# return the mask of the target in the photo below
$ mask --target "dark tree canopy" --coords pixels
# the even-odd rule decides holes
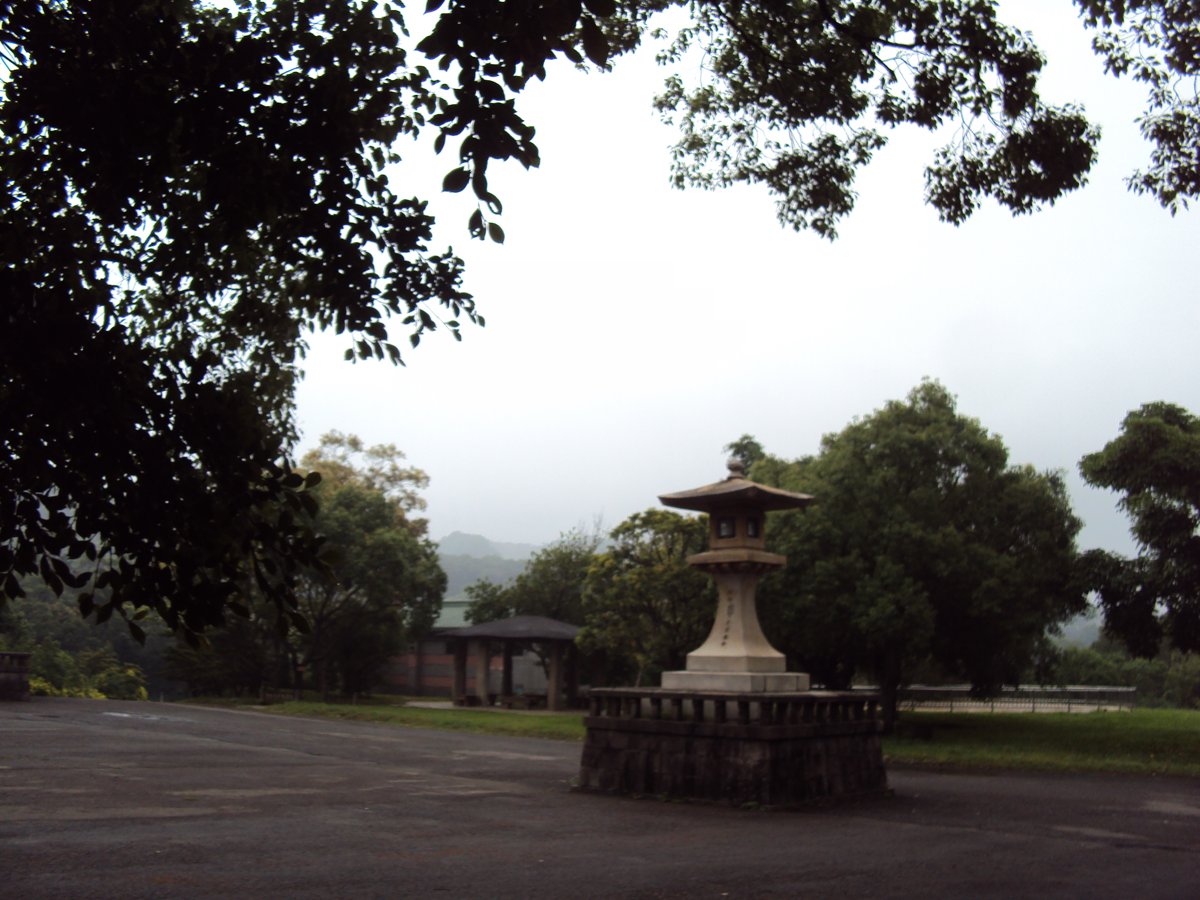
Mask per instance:
[[[0,599],[20,594],[20,576],[39,573],[52,587],[77,586],[84,614],[162,617],[172,627],[193,633],[222,622],[228,603],[252,582],[278,605],[292,604],[298,569],[317,554],[319,540],[306,525],[311,484],[292,471],[294,388],[307,331],[328,328],[349,336],[351,357],[400,360],[397,333],[415,345],[427,331],[482,319],[460,285],[461,260],[429,246],[432,222],[422,199],[398,193],[391,178],[405,140],[424,133],[456,159],[439,189],[475,195],[468,232],[501,242],[501,202],[488,187],[488,166],[499,159],[538,165],[534,128],[517,111],[518,94],[557,58],[604,67],[642,42],[661,20],[675,28],[663,61],[689,72],[697,52],[705,80],[695,85],[672,74],[658,106],[682,128],[674,170],[678,184],[764,183],[778,197],[782,221],[830,235],[852,205],[854,176],[895,125],[954,126],[954,135],[928,171],[928,199],[949,221],[961,221],[987,195],[1019,212],[1034,208],[1083,183],[1094,157],[1095,131],[1076,107],[1047,105],[1037,94],[1041,55],[984,0],[713,0],[449,0],[428,2],[431,25],[419,43],[408,36],[405,5],[393,0],[274,0],[270,2],[8,0],[0,5],[0,161],[5,216],[0,243],[0,441]],[[1197,131],[1194,86],[1200,42],[1192,3],[1076,0],[1101,38],[1099,49],[1113,71],[1143,80],[1152,92],[1143,128],[1156,146],[1153,165],[1133,183],[1175,209],[1197,193]]]
[[[1016,681],[1041,650],[1045,632],[1084,608],[1083,591],[1076,576],[1074,538],[1081,524],[1071,511],[1061,476],[1009,464],[1004,442],[958,411],[953,397],[938,383],[924,382],[903,401],[895,401],[823,439],[819,455],[789,463],[768,456],[752,470],[754,479],[815,495],[817,501],[807,510],[774,516],[767,531],[768,547],[789,557],[785,571],[764,581],[761,602],[768,636],[827,685],[845,686],[856,671],[865,670],[878,679],[890,714],[894,714],[895,689],[932,664],[939,672],[967,679],[982,693]]]
[[[474,317],[473,301],[459,289],[460,262],[426,249],[431,225],[422,202],[396,195],[383,171],[398,160],[397,141],[415,131],[436,103],[426,72],[407,63],[399,8],[374,2],[238,4],[232,11],[214,5],[164,0],[130,3],[67,3],[28,0],[0,5],[0,36],[7,70],[0,110],[4,205],[0,378],[0,577],[5,595],[20,593],[16,574],[39,571],[53,587],[64,582],[82,587],[84,614],[154,610],[173,627],[195,632],[222,622],[227,604],[252,581],[280,603],[290,596],[298,561],[313,558],[317,540],[303,523],[312,505],[303,480],[286,463],[294,436],[292,397],[305,330],[329,327],[354,336],[357,356],[399,358],[383,320],[398,316],[415,342],[443,310],[452,330],[459,315]]]
[[[1178,406],[1157,401],[1130,412],[1122,422],[1120,434],[1100,451],[1084,457],[1079,467],[1087,483],[1121,493],[1120,507],[1130,516],[1132,532],[1139,546],[1139,557],[1129,561],[1103,551],[1091,551],[1087,556],[1093,586],[1097,589],[1104,612],[1106,630],[1121,639],[1132,652],[1148,657],[1158,654],[1163,637],[1180,650],[1200,650],[1200,419]]]
[[[1046,59],[1017,22],[1005,22],[991,0],[710,0],[649,0],[565,2],[451,0],[421,48],[458,75],[454,102],[435,119],[446,137],[461,137],[462,166],[447,182],[456,190],[471,184],[482,203],[494,205],[485,183],[489,160],[514,157],[531,166],[539,159],[532,128],[520,116],[512,99],[556,57],[605,66],[653,35],[667,42],[658,56],[670,71],[656,106],[681,132],[674,150],[674,183],[710,188],[740,183],[763,184],[776,196],[780,222],[834,237],[838,221],[853,209],[855,176],[898,126],[946,129],[948,140],[926,169],[926,198],[946,221],[962,223],[988,196],[1017,213],[1032,212],[1084,184],[1095,159],[1099,134],[1078,104],[1053,105],[1040,98],[1038,78]],[[1084,25],[1095,31],[1095,48],[1111,73],[1140,79],[1148,88],[1148,110],[1138,124],[1154,148],[1150,169],[1131,176],[1131,185],[1176,211],[1200,190],[1200,105],[1195,88],[1200,69],[1200,21],[1193,3],[1176,0],[1075,0]],[[482,234],[482,218],[475,217],[471,226]]]
[[[668,54],[681,60],[698,44],[706,61],[704,82],[694,86],[675,74],[657,104],[683,131],[675,150],[675,182],[713,188],[741,181],[766,184],[777,198],[780,221],[833,237],[838,220],[853,208],[855,174],[886,143],[886,131],[904,123],[931,129],[951,125],[956,131],[926,172],[927,199],[948,221],[961,222],[989,195],[1017,212],[1027,212],[1082,184],[1093,161],[1098,134],[1076,106],[1048,106],[1039,98],[1037,78],[1044,60],[1029,38],[1001,21],[989,3],[772,1],[697,4],[693,23],[679,32]]]

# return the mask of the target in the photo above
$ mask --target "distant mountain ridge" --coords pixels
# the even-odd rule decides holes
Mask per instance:
[[[526,561],[533,552],[539,549],[539,545],[532,544],[494,541],[481,535],[454,531],[447,535],[437,542],[440,556],[464,556],[478,558],[498,557],[507,560]]]
[[[480,557],[439,554],[439,563],[447,577],[445,600],[458,599],[462,597],[467,587],[481,580],[487,580],[501,585],[509,583],[524,570],[525,562],[506,559],[496,556]]]
[[[483,579],[499,584],[507,584],[523,571],[529,557],[539,546],[531,544],[493,541],[481,535],[455,531],[438,541],[438,556],[440,564],[447,577],[447,585],[441,613],[436,623],[437,627],[446,628],[459,627],[466,624],[465,615],[469,602],[464,589]]]

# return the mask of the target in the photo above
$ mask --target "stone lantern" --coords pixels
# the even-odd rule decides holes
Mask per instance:
[[[807,691],[811,685],[807,674],[786,672],[786,657],[770,645],[759,624],[756,607],[756,586],[761,575],[785,564],[786,557],[766,551],[764,537],[765,514],[769,511],[800,508],[814,501],[812,496],[761,485],[747,479],[741,461],[729,460],[729,475],[722,481],[698,488],[659,496],[664,505],[709,514],[709,550],[689,557],[688,564],[713,576],[718,590],[718,609],[713,628],[703,645],[687,655],[686,670],[663,673],[663,689],[747,692],[786,692]]]
[[[811,690],[807,674],[786,672],[786,658],[769,644],[759,624],[755,602],[756,585],[762,574],[785,564],[785,557],[766,551],[763,534],[766,512],[803,507],[815,498],[748,481],[741,465],[734,460],[724,481],[658,498],[666,505],[706,513],[710,516],[709,550],[689,557],[688,563],[714,577],[719,596],[716,620],[705,643],[687,656],[686,670],[664,673],[661,687],[596,687],[591,689],[578,786],[585,791],[708,800],[743,805],[788,806],[846,796],[878,795],[887,791],[877,696],[868,692]]]

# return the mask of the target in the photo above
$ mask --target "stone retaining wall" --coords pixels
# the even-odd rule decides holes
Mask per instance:
[[[592,694],[579,780],[580,790],[705,800],[742,805],[793,806],[823,799],[878,794],[887,790],[876,698],[834,693],[762,694],[697,694],[650,689],[598,689]]]
[[[30,696],[29,691],[29,666],[30,654],[25,652],[0,651],[0,700],[28,700]]]

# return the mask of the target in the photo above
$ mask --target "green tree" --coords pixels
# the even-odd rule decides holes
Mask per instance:
[[[687,653],[700,645],[713,622],[716,608],[716,596],[712,579],[687,565],[687,556],[706,550],[708,535],[706,518],[688,517],[667,510],[651,509],[631,516],[610,532],[610,548],[596,556],[588,571],[583,594],[583,610],[586,624],[577,640],[583,652],[604,654],[611,664],[624,662],[633,673],[637,686],[665,671],[684,668]]]
[[[524,569],[509,586],[500,586],[487,581],[471,586],[466,591],[473,599],[466,611],[467,621],[476,624],[494,619],[518,615],[542,616],[582,626],[584,619],[582,595],[584,582],[600,543],[599,535],[577,528],[561,535],[558,540],[532,554]]]
[[[752,436],[744,433],[741,437],[729,444],[725,445],[724,450],[741,463],[745,472],[748,473],[754,464],[765,457],[766,453],[762,445]]]
[[[392,444],[365,447],[357,437],[332,432],[322,437],[319,447],[304,456],[302,465],[326,473],[316,493],[320,508],[315,525],[325,538],[330,572],[327,577],[303,576],[298,586],[299,609],[307,628],[293,630],[290,641],[301,663],[312,672],[318,689],[325,692],[337,684],[346,694],[372,689],[386,660],[400,651],[406,639],[426,633],[439,613],[447,579],[437,562],[436,547],[426,536],[428,522],[412,514],[426,506],[417,491],[428,484],[428,476],[419,469],[403,465],[404,456]]]
[[[294,675],[294,661],[289,655],[285,632],[281,635],[276,617],[277,613],[270,605],[251,601],[246,615],[231,616],[226,624],[207,632],[201,642],[179,641],[165,652],[166,673],[173,679],[186,685],[193,696],[258,696],[266,686],[291,686]]]
[[[1193,709],[1200,709],[1200,654],[1172,650],[1168,657],[1168,666],[1164,684],[1163,698],[1169,705]]]
[[[465,612],[465,619],[473,625],[521,615],[540,616],[581,626],[584,621],[582,594],[587,575],[600,543],[599,534],[577,528],[560,535],[558,540],[534,552],[521,572],[510,584],[500,585],[486,578],[468,587],[465,592],[472,599]],[[549,672],[549,658],[543,646],[534,644],[533,649],[544,671]]]
[[[256,692],[265,684],[288,684],[303,670],[319,691],[353,693],[372,690],[387,659],[402,650],[405,641],[426,632],[439,614],[446,579],[438,564],[435,546],[426,538],[427,522],[411,514],[425,505],[416,491],[428,483],[426,473],[403,464],[404,456],[392,445],[365,447],[358,438],[331,431],[302,461],[305,467],[319,467],[328,474],[313,492],[319,504],[312,526],[324,538],[325,569],[296,579],[295,606],[282,615],[260,595],[247,597],[243,616],[214,633],[206,648],[179,647],[172,656],[172,670],[187,681],[194,692]]]
[[[6,212],[0,271],[5,304],[0,339],[0,599],[21,595],[21,575],[40,574],[53,589],[78,586],[83,614],[137,616],[148,609],[187,634],[218,625],[250,585],[281,609],[319,545],[306,525],[313,501],[289,462],[295,439],[293,395],[308,330],[329,327],[349,337],[349,357],[401,360],[397,343],[481,319],[461,284],[461,260],[429,247],[432,223],[423,200],[398,193],[391,178],[404,140],[425,133],[457,159],[439,187],[473,194],[468,232],[500,241],[501,200],[490,191],[487,168],[498,159],[538,165],[534,128],[517,112],[516,96],[557,58],[604,67],[653,33],[664,10],[685,15],[662,58],[680,71],[700,71],[699,86],[673,73],[657,105],[681,127],[673,179],[679,184],[761,183],[778,196],[781,220],[831,236],[854,202],[853,179],[895,125],[959,126],[927,170],[927,199],[950,221],[962,221],[985,195],[1024,213],[1082,184],[1094,160],[1095,131],[1076,106],[1049,106],[1037,93],[1043,58],[1027,37],[980,0],[641,0],[538,3],[515,0],[432,0],[424,7],[436,18],[413,49],[403,5],[395,0],[145,0],[136,4],[16,0],[0,5],[0,199]],[[1110,69],[1146,82],[1151,100],[1141,126],[1156,148],[1153,165],[1132,182],[1174,210],[1196,195],[1200,132],[1194,87],[1200,28],[1191,5],[1173,0],[1076,0]]]
[[[319,468],[323,478],[340,487],[353,487],[382,495],[398,509],[401,518],[410,532],[420,535],[427,533],[427,521],[413,514],[427,509],[426,500],[418,493],[428,487],[429,477],[423,470],[404,464],[405,455],[392,444],[367,446],[355,435],[347,435],[335,430],[322,435],[317,448],[305,455],[301,464],[309,470]]]
[[[145,675],[137,665],[121,662],[110,645],[77,653],[68,653],[48,638],[33,646],[30,658],[30,691],[35,694],[103,699],[148,700]]]
[[[480,624],[510,618],[518,614],[516,610],[510,586],[502,585],[485,578],[466,587],[464,592],[471,600],[465,612],[465,619],[472,624]]]
[[[946,673],[969,679],[978,692],[988,692],[1017,679],[1044,643],[1046,631],[1084,608],[1084,596],[1076,576],[1074,539],[1081,523],[1071,512],[1061,476],[1009,464],[1003,441],[957,411],[954,398],[941,385],[926,380],[902,401],[895,401],[822,440],[820,455],[790,463],[768,458],[755,469],[756,479],[816,495],[817,502],[807,510],[775,516],[768,526],[768,546],[789,556],[786,570],[763,581],[762,602],[769,635],[827,684],[843,686],[860,667],[869,671],[881,686],[888,722],[894,720],[897,689],[921,667],[933,664]]]
[[[369,690],[385,660],[400,651],[406,638],[426,633],[437,617],[446,580],[438,564],[434,546],[405,521],[385,495],[354,485],[332,486],[322,495],[318,526],[328,539],[332,578],[303,578],[298,587],[299,607],[308,629],[293,632],[293,643],[299,646],[301,662],[313,671],[318,689],[326,691],[337,681],[346,692]]]
[[[1073,647],[1062,648],[1054,667],[1054,682],[1065,685],[1109,685],[1132,686],[1137,688],[1137,703],[1142,706],[1166,706],[1186,708],[1200,708],[1200,655],[1166,648],[1153,658],[1132,657],[1123,646],[1100,640],[1089,648]]]
[[[1119,505],[1130,518],[1140,554],[1128,561],[1106,551],[1090,551],[1085,558],[1105,615],[1105,630],[1121,638],[1133,653],[1149,657],[1158,654],[1163,637],[1180,650],[1200,650],[1200,419],[1182,408],[1165,402],[1147,404],[1129,413],[1122,422],[1120,435],[1098,452],[1084,457],[1079,466],[1086,482],[1122,493]]]
[[[80,617],[76,595],[69,590],[59,597],[39,579],[27,578],[23,585],[25,596],[7,605],[0,613],[0,648],[30,652],[39,647],[53,649],[53,655],[45,648],[39,658],[56,670],[66,664],[74,674],[66,680],[50,671],[41,671],[36,665],[32,676],[41,678],[49,688],[61,691],[72,683],[117,699],[138,699],[144,695],[161,696],[174,693],[177,688],[166,680],[163,654],[170,644],[169,635],[161,628],[151,630],[143,642],[136,642],[122,623],[112,621],[98,624]],[[99,670],[83,660],[108,660]],[[54,662],[60,655],[67,663]],[[127,679],[126,669],[136,674]]]

